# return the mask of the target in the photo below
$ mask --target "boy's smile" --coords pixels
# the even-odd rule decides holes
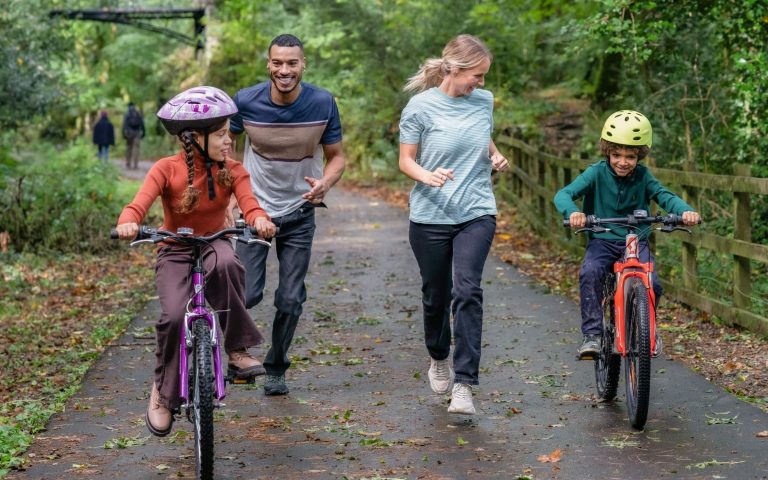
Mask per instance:
[[[638,161],[638,155],[633,149],[625,149],[619,148],[609,154],[609,164],[618,177],[627,177],[633,172],[637,165]]]

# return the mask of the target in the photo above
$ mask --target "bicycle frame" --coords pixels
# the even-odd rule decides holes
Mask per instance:
[[[655,351],[656,346],[655,331],[655,293],[652,287],[653,262],[639,262],[639,236],[630,232],[626,237],[625,250],[622,260],[615,263],[613,268],[616,278],[616,285],[614,297],[615,331],[614,347],[615,352],[623,356],[627,355],[625,323],[625,311],[626,295],[625,286],[630,278],[637,278],[641,280],[649,296],[649,311],[651,352]]]
[[[220,348],[221,344],[220,331],[215,313],[211,312],[205,305],[204,284],[205,271],[203,267],[201,250],[199,245],[194,245],[193,256],[195,260],[192,277],[193,291],[193,296],[190,301],[191,307],[185,315],[184,324],[180,336],[180,352],[184,352],[180,359],[180,395],[184,401],[183,407],[187,407],[189,402],[189,379],[188,358],[193,347],[192,323],[200,319],[205,319],[208,323],[211,333],[211,343],[213,347],[214,361],[213,371],[214,375],[216,398],[220,401],[226,397],[225,382],[221,362]]]

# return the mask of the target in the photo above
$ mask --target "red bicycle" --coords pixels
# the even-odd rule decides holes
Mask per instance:
[[[604,400],[611,400],[616,397],[622,358],[624,365],[627,409],[630,423],[635,429],[642,430],[646,422],[649,408],[652,352],[656,349],[656,336],[655,295],[652,285],[653,263],[640,261],[638,230],[643,229],[650,230],[654,224],[662,224],[656,230],[667,233],[679,230],[691,233],[690,229],[679,227],[684,223],[679,215],[649,216],[645,210],[637,210],[631,215],[618,218],[599,218],[589,215],[585,227],[575,233],[589,232],[598,233],[610,231],[607,226],[616,225],[628,227],[629,231],[625,238],[625,250],[621,259],[614,263],[613,271],[606,276],[603,282],[603,329],[599,352],[595,360],[596,387],[599,397]],[[564,225],[569,226],[569,221],[565,220]]]

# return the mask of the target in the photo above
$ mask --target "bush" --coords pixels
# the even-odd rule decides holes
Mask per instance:
[[[93,146],[80,143],[58,150],[52,146],[43,146],[33,153],[25,152],[23,158],[3,162],[2,177],[0,184],[0,230],[9,233],[11,250],[40,253],[49,252],[73,253],[100,252],[117,247],[114,242],[106,241],[109,229],[113,227],[122,207],[130,200],[125,194],[118,194],[119,172],[110,164],[103,164],[97,159]]]

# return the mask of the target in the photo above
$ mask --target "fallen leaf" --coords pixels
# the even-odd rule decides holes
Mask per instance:
[[[756,435],[756,437],[761,438],[768,438],[768,430],[766,430],[764,431],[758,432]]]
[[[556,449],[549,455],[541,455],[536,459],[540,462],[545,463],[554,463],[559,462],[562,456],[562,452],[561,449]]]

